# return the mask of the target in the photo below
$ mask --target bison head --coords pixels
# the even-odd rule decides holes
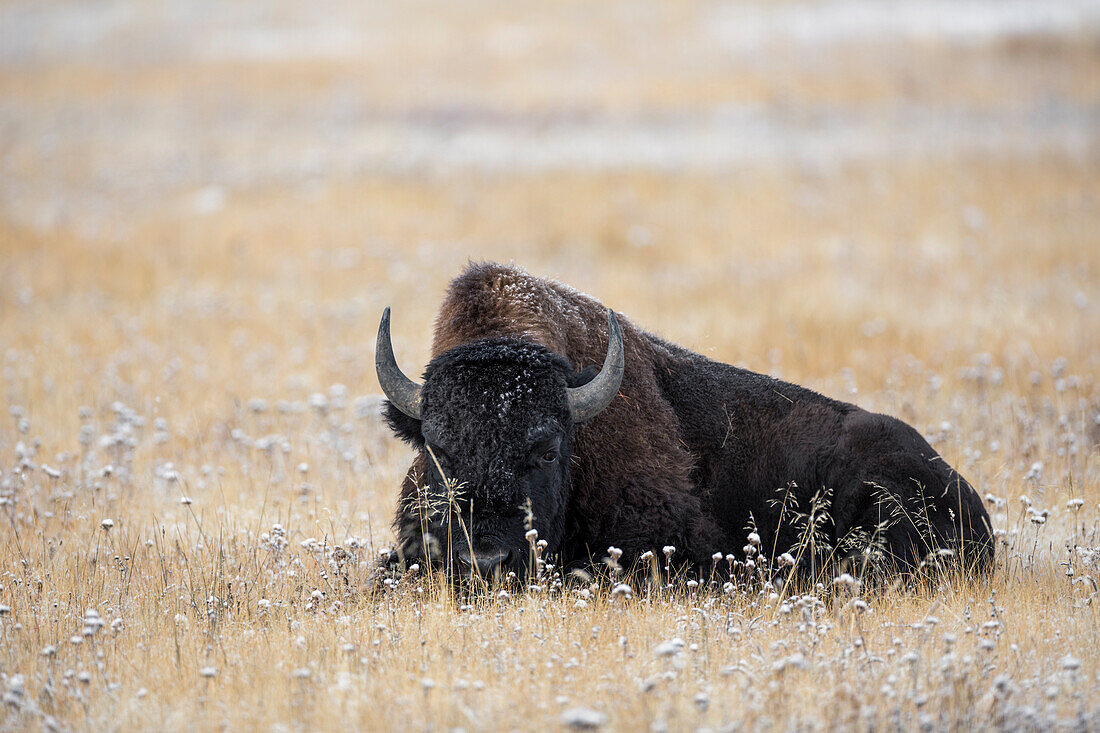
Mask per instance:
[[[397,435],[423,453],[424,474],[411,476],[417,488],[404,494],[397,521],[399,552],[406,559],[446,566],[464,574],[490,575],[511,570],[523,576],[530,555],[527,531],[535,528],[550,554],[560,553],[565,533],[573,427],[596,416],[617,394],[624,370],[623,338],[613,312],[608,311],[609,348],[602,369],[575,372],[565,358],[538,344],[514,337],[489,337],[460,345],[432,359],[425,372],[422,386],[407,378],[396,365],[390,340],[388,307],[383,315],[377,338],[376,365],[379,381],[387,397],[386,419]]]

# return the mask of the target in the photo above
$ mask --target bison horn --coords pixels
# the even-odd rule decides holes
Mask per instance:
[[[377,336],[375,360],[377,377],[382,389],[389,401],[403,413],[415,419],[420,419],[421,403],[421,387],[404,375],[397,365],[393,352],[390,334],[390,308],[386,307],[382,316]]]
[[[574,388],[567,388],[569,407],[574,423],[582,423],[594,417],[612,402],[618,391],[624,372],[624,349],[620,327],[612,310],[608,308],[608,349],[602,369],[588,384]]]

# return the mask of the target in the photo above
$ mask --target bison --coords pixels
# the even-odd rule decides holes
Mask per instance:
[[[751,534],[761,553],[773,559],[788,553],[813,573],[846,566],[863,573],[912,573],[937,556],[984,572],[994,559],[989,518],[976,491],[908,424],[761,374],[717,362],[644,331],[579,291],[512,266],[485,263],[471,265],[451,283],[435,324],[432,356],[419,385],[404,375],[393,358],[388,307],[378,330],[375,367],[387,399],[383,414],[392,430],[417,451],[401,488],[395,522],[396,557],[484,574],[527,571],[532,528],[561,568],[575,568],[600,560],[611,545],[620,548],[624,565],[671,544],[677,561],[702,570],[717,553],[752,553],[745,540]]]

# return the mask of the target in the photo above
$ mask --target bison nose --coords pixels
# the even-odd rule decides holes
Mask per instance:
[[[494,548],[486,550],[475,550],[471,552],[470,547],[461,547],[455,552],[462,572],[473,571],[482,576],[490,576],[497,570],[508,563],[512,557],[512,551],[502,548]]]

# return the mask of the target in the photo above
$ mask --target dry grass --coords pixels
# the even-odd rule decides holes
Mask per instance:
[[[332,186],[305,204],[276,191],[245,197],[205,220],[167,211],[135,220],[132,232],[91,242],[60,231],[47,238],[10,227],[4,230],[2,442],[5,540],[0,550],[5,726],[120,727],[544,727],[576,705],[598,711],[614,726],[881,727],[1034,724],[1077,718],[1096,726],[1100,488],[1097,311],[1100,301],[1096,179],[1077,166],[1051,161],[1024,170],[992,164],[846,172],[819,182],[766,170],[718,179],[630,175]],[[386,542],[396,485],[409,457],[379,425],[369,346],[381,306],[394,303],[399,358],[411,367],[426,356],[429,319],[444,284],[468,256],[507,257],[584,287],[647,326],[715,356],[778,374],[910,419],[982,490],[1008,502],[993,513],[1005,540],[991,584],[950,584],[933,591],[869,594],[865,613],[828,588],[820,601],[680,586],[616,600],[600,587],[578,608],[579,587],[463,602],[417,576],[385,590],[360,592],[375,554]],[[1023,493],[1050,517],[1033,525],[1017,498]]]
[[[0,55],[0,729],[544,729],[593,721],[615,729],[1100,729],[1100,166],[1095,128],[1079,156],[1027,137],[1064,118],[1079,132],[1095,118],[1100,47],[1088,32],[958,44],[869,38],[729,51],[711,33],[707,2],[635,13],[635,4],[432,8],[419,3],[384,12],[335,2],[337,24],[370,41],[353,53],[268,59],[235,53],[235,17],[212,5],[213,29],[163,18],[144,6],[99,45],[39,49],[28,32],[24,54]],[[579,584],[460,599],[418,574],[380,588],[365,582],[390,533],[396,489],[411,456],[380,424],[371,346],[382,307],[392,304],[398,361],[412,374],[427,358],[431,320],[445,286],[469,258],[509,260],[582,288],[651,330],[719,359],[773,374],[911,421],[988,499],[1001,540],[994,578],[905,591],[828,586],[802,597],[778,587],[632,583],[631,597]],[[796,154],[705,171],[619,166],[378,170],[356,152],[358,113],[344,98],[367,100],[367,121],[447,129],[449,115],[483,117],[502,134],[577,120],[702,118],[726,104],[762,105],[808,138],[835,121],[883,120],[885,138],[910,112],[1024,125],[1010,152],[965,144],[942,152],[802,160]],[[295,28],[323,17],[286,4],[257,25]],[[356,163],[332,172],[309,163],[316,147],[339,163],[346,142]]]

